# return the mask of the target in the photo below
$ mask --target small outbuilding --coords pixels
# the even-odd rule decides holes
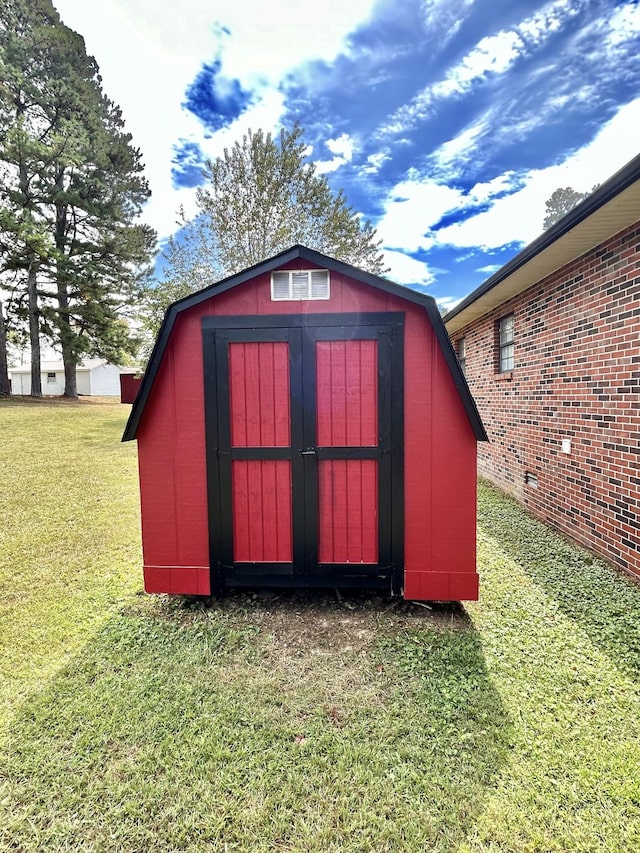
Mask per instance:
[[[89,359],[76,366],[77,393],[82,396],[119,396],[121,392],[120,376],[130,374],[135,375],[138,369],[134,367],[125,367],[114,365],[100,359]],[[63,361],[41,361],[41,388],[44,396],[59,396],[64,393],[65,383],[65,375]],[[11,393],[17,395],[31,395],[31,368],[29,364],[10,369]]]
[[[145,586],[146,592],[210,595],[232,587],[368,587],[423,600],[476,600],[476,442],[487,437],[433,298],[300,246],[295,247],[173,304],[168,309],[122,440],[138,440]]]

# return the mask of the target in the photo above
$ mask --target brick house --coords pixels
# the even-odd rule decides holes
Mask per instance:
[[[519,500],[529,511],[587,548],[640,577],[640,155],[475,290],[444,318],[491,441],[478,445],[479,473]]]

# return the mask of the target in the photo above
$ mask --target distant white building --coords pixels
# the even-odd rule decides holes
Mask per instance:
[[[120,396],[120,373],[134,374],[138,372],[137,367],[123,367],[110,364],[103,360],[97,359],[92,359],[79,364],[76,369],[78,394],[89,396]],[[41,361],[41,375],[42,393],[46,396],[58,396],[64,393],[65,380],[64,375],[64,366],[62,361]],[[31,368],[29,364],[10,369],[11,389],[12,394],[21,395],[29,395],[31,391]]]

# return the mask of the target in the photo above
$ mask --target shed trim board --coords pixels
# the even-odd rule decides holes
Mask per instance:
[[[136,438],[137,431],[174,326],[180,313],[200,304],[213,296],[218,295],[297,259],[308,261],[321,267],[347,276],[357,281],[419,305],[426,311],[458,393],[477,440],[486,442],[488,438],[477,408],[453,348],[434,298],[367,272],[303,246],[297,245],[269,259],[173,303],[168,308],[157,338],[136,399],[131,411],[122,440],[127,441]]]
[[[403,583],[403,544],[404,498],[402,441],[403,431],[403,314],[388,312],[384,313],[206,317],[202,318],[205,380],[205,409],[210,546],[211,592],[220,593],[224,587],[254,586],[258,575],[261,584],[285,586],[362,586],[401,591]],[[279,342],[287,348],[291,429],[287,446],[234,446],[231,433],[230,345]],[[321,446],[317,420],[319,363],[316,350],[319,342],[375,342],[377,378],[375,406],[377,414],[375,443]],[[260,464],[271,460],[291,470],[281,497],[290,507],[293,542],[283,560],[238,560],[234,546],[235,511],[233,465],[251,460],[258,464],[253,477],[259,476]],[[324,483],[318,473],[332,467],[332,460],[348,464],[348,460],[367,460],[377,485],[369,515],[377,521],[377,546],[375,555],[362,556],[356,543],[353,561],[323,560],[319,542],[324,532],[319,504],[322,500]],[[360,523],[357,508],[349,513],[351,525]],[[253,504],[246,514],[261,510]],[[349,476],[357,481],[356,469]]]

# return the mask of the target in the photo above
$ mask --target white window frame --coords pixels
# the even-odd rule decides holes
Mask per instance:
[[[52,372],[47,372],[47,384],[56,384],[57,382],[57,376],[56,372],[50,371]]]
[[[466,339],[467,338],[463,337],[458,340],[457,347],[457,351],[458,359],[462,372],[466,377]]]
[[[271,301],[320,301],[330,299],[330,279],[329,270],[317,269],[300,269],[296,270],[276,270],[271,273]],[[313,278],[321,274],[325,277],[326,289],[321,295],[313,295]],[[288,279],[288,285],[286,289],[286,295],[283,295],[282,287],[286,275]],[[306,287],[303,287],[303,276],[306,276]]]
[[[501,317],[498,321],[498,367],[500,373],[512,372],[515,366],[515,323],[514,314],[512,313]]]

